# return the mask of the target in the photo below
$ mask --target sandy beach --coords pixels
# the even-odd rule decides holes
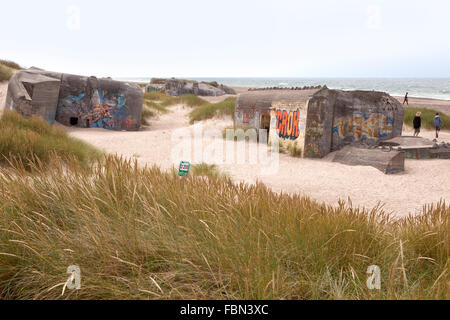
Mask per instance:
[[[223,164],[218,167],[234,180],[250,183],[262,182],[277,192],[292,193],[299,193],[330,205],[337,205],[338,201],[351,199],[353,206],[371,208],[379,204],[388,212],[398,217],[421,213],[423,206],[441,201],[450,202],[450,160],[406,160],[404,173],[392,175],[386,175],[374,168],[359,166],[353,167],[331,162],[327,158],[318,160],[294,158],[284,154],[279,154],[279,170],[273,175],[261,175],[260,167],[250,164]],[[171,154],[177,142],[172,139],[174,133],[181,129],[193,132],[194,128],[188,121],[189,108],[178,105],[171,108],[169,113],[158,116],[150,121],[150,125],[137,132],[120,132],[101,129],[89,129],[61,126],[72,136],[83,140],[110,153],[136,159],[143,165],[156,165],[166,169],[177,166],[176,161],[171,161]],[[416,106],[433,108],[440,107],[447,112],[450,108],[449,101],[410,98],[410,106]],[[219,118],[201,122],[204,130],[213,129],[221,130],[234,124],[231,118]],[[0,106],[3,110],[7,83],[0,83]],[[439,140],[450,142],[450,132],[442,132]],[[432,139],[434,132],[422,129],[421,136]],[[227,96],[206,98],[212,102],[224,100]],[[412,135],[412,128],[404,127],[403,135]],[[214,141],[210,139],[203,139],[204,148]],[[236,88],[239,92],[246,91],[246,88]],[[183,159],[189,160],[195,163],[195,159]]]
[[[408,105],[405,104],[405,107],[422,108],[431,109],[436,110],[445,114],[450,115],[450,101],[448,100],[443,100],[424,98],[417,98],[409,97],[408,100]],[[401,103],[403,103],[404,99],[404,97],[400,97],[396,96],[394,97]]]

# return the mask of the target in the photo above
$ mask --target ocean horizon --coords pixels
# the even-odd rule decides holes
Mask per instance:
[[[267,87],[296,87],[326,85],[329,89],[352,90],[368,90],[383,91],[395,96],[404,96],[407,91],[410,97],[450,100],[450,78],[293,78],[285,77],[261,78],[243,77],[239,78],[225,77],[192,77],[187,79],[199,81],[216,81],[227,86],[260,88]],[[115,80],[150,83],[151,77],[122,77]]]

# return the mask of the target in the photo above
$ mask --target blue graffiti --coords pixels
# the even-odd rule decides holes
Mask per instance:
[[[60,101],[58,108],[59,117],[68,122],[70,118],[77,118],[81,124],[88,127],[110,129],[118,129],[132,125],[135,121],[128,119],[129,111],[124,94],[120,93],[116,94],[108,94],[108,92],[102,89],[94,91],[90,99],[86,100],[86,94],[82,93],[77,96],[73,95],[68,96]]]

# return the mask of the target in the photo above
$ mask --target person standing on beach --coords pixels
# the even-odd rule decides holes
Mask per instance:
[[[408,92],[407,92],[404,99],[403,106],[406,102],[407,105],[409,105],[408,100]]]
[[[436,113],[436,114],[434,118],[433,123],[435,127],[436,131],[436,139],[437,139],[442,126],[442,119],[439,114],[440,113]]]
[[[415,136],[419,136],[421,125],[421,112],[417,112],[415,118],[413,119],[414,135]]]

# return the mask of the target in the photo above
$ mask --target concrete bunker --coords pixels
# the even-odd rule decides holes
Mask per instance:
[[[269,143],[277,140],[282,148],[288,148],[295,147],[303,157],[316,158],[322,158],[332,151],[336,151],[351,143],[359,143],[369,145],[375,145],[381,140],[390,139],[401,135],[403,123],[403,108],[399,102],[386,93],[371,91],[353,91],[331,90],[325,87],[321,89],[291,90],[293,89],[250,91],[242,94],[237,98],[235,113],[235,127],[243,126],[250,128],[255,128],[258,132],[262,129],[267,129],[267,119],[270,118],[269,133]]]
[[[318,90],[317,89],[309,90],[290,90],[277,89],[273,90],[253,90],[239,95],[236,101],[236,105],[234,117],[234,123],[235,127],[250,128],[255,128],[259,137],[260,130],[265,130],[269,136],[267,140],[270,140],[270,133],[276,130],[276,126],[274,108],[281,108],[280,103],[283,103],[283,107],[294,110],[296,106],[304,111],[308,101]],[[285,132],[279,134],[288,140],[292,140],[291,138],[300,136],[300,130],[297,129],[302,126],[299,117],[292,122],[289,133]],[[305,126],[306,119],[303,116],[307,114],[302,112],[303,127]],[[296,129],[292,130],[293,125]],[[295,115],[300,116],[300,114]]]
[[[125,130],[134,131],[140,128],[143,99],[142,89],[136,85],[109,79],[99,79],[95,77],[89,77],[51,72],[33,68],[16,73],[11,79],[8,88],[6,103],[7,108],[18,112],[26,117],[38,116],[53,124],[55,120],[64,125],[91,128],[101,128],[113,130]]]

